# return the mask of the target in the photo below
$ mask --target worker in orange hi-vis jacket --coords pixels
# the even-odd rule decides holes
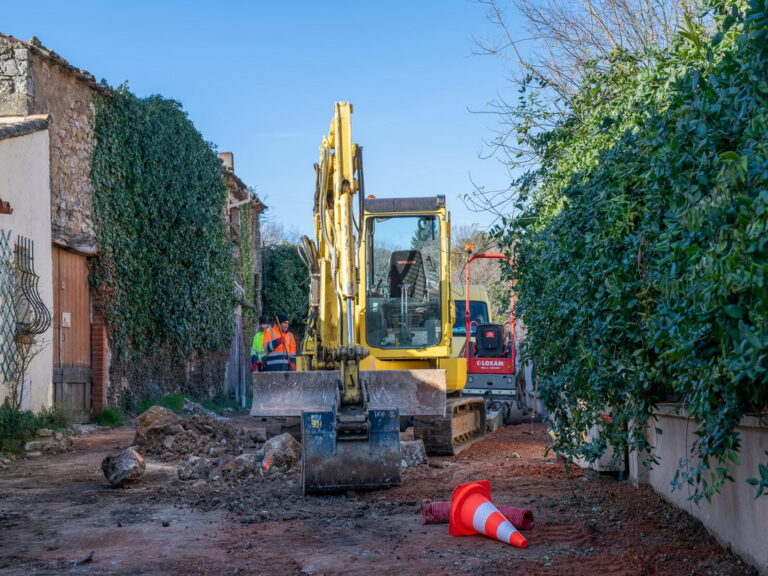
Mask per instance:
[[[277,315],[277,323],[265,332],[263,339],[263,344],[265,355],[262,360],[265,363],[266,371],[296,371],[296,364],[297,344],[294,336],[290,331],[288,316],[281,313]]]

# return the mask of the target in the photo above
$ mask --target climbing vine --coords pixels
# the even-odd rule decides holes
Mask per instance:
[[[123,85],[108,96],[98,96],[95,101],[94,125],[95,139],[91,175],[94,193],[94,216],[99,253],[92,270],[92,279],[107,321],[115,363],[126,363],[135,355],[146,356],[163,349],[178,360],[192,353],[219,350],[227,346],[231,340],[232,286],[232,258],[224,228],[223,213],[226,201],[226,189],[221,177],[219,160],[209,144],[204,141],[177,102],[156,96],[140,100]]]
[[[251,222],[251,205],[245,205],[241,207],[239,245],[240,256],[238,274],[244,293],[243,299],[244,305],[242,311],[245,341],[248,346],[251,341],[256,330],[255,313],[253,306],[254,300],[254,282],[253,271],[254,265],[253,242],[254,231]]]
[[[667,50],[643,55],[616,53],[610,67],[591,73],[570,106],[570,116],[550,130],[535,130],[546,110],[524,92],[518,107],[508,111],[520,139],[535,152],[540,162],[516,180],[519,213],[494,231],[517,260],[512,274],[518,293],[518,309],[529,327],[524,353],[536,363],[545,402],[554,417],[558,451],[595,460],[609,445],[651,450],[644,432],[659,401],[680,400],[696,425],[696,440],[673,483],[693,486],[693,499],[710,498],[729,477],[741,444],[736,427],[744,414],[768,408],[768,143],[768,13],[765,0],[714,3],[714,29],[711,39],[689,22]],[[599,423],[601,432],[590,441],[585,432]]]

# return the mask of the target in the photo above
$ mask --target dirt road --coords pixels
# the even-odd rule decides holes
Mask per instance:
[[[15,462],[0,474],[0,574],[179,575],[376,575],[380,574],[425,575],[701,575],[732,576],[753,575],[757,572],[720,547],[693,518],[663,502],[652,490],[566,466],[544,452],[549,438],[543,425],[529,423],[498,430],[457,457],[429,458],[429,463],[404,470],[402,486],[389,490],[308,498],[301,495],[299,472],[269,469],[238,483],[178,480],[179,462],[166,462],[146,456],[147,472],[138,486],[112,489],[99,468],[103,458],[133,444],[133,428],[101,429],[81,437],[69,453]],[[448,500],[456,484],[483,479],[490,480],[494,504],[532,509],[536,524],[525,533],[531,547],[520,550],[482,536],[451,537],[445,525],[422,525],[419,507],[423,499]]]

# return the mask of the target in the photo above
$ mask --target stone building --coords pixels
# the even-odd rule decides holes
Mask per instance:
[[[109,88],[96,82],[92,75],[71,65],[36,39],[26,42],[0,33],[0,118],[28,119],[37,115],[45,115],[47,124],[49,170],[50,220],[50,263],[45,270],[37,268],[41,279],[45,276],[52,287],[51,375],[47,385],[40,384],[46,391],[33,394],[33,409],[58,403],[91,413],[99,413],[114,394],[110,394],[110,352],[107,327],[95,303],[99,295],[92,292],[88,284],[89,262],[98,252],[92,212],[93,187],[89,176],[94,142],[91,114],[93,97],[99,92],[108,93]],[[222,174],[230,189],[230,204],[246,199],[247,188],[226,168]],[[257,241],[260,210],[250,210],[253,215]],[[260,206],[255,195],[248,191],[255,206]],[[232,218],[232,208],[223,217]],[[219,386],[225,386],[224,375]],[[40,202],[49,200],[40,196]],[[259,245],[254,243],[254,253]]]

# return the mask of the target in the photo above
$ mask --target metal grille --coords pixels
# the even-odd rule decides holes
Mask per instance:
[[[15,377],[16,367],[15,341],[16,331],[15,286],[15,277],[14,252],[11,240],[12,231],[0,229],[0,376],[5,383]]]
[[[38,290],[39,277],[34,271],[34,244],[32,240],[18,235],[15,246],[16,278],[18,291],[17,296],[17,319],[19,332],[24,335],[41,335],[51,326],[51,314],[41,297]]]

